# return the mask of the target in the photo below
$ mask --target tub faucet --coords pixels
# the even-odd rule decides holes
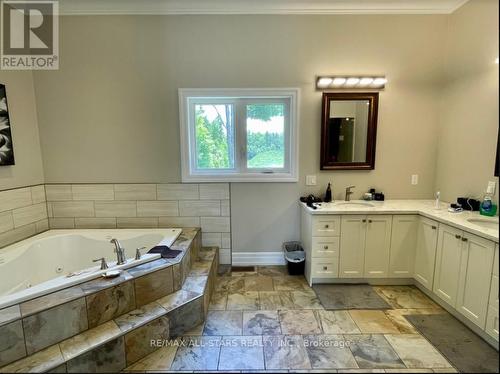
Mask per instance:
[[[114,238],[109,242],[115,245],[115,252],[117,255],[117,265],[121,265],[126,263],[125,250],[121,245],[118,239]]]
[[[356,187],[354,186],[350,186],[346,188],[345,197],[345,201],[350,201],[350,196],[353,194],[352,189]]]

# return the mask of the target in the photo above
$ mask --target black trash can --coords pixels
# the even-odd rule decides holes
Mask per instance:
[[[287,262],[288,271],[289,275],[303,275],[305,267],[305,253],[302,247],[300,242],[284,242],[283,245],[284,255]]]

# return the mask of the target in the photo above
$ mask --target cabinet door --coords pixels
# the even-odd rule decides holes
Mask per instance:
[[[363,277],[364,263],[366,223],[366,216],[358,215],[354,215],[350,216],[342,216],[341,227],[340,263],[339,266],[340,272],[339,276],[343,278],[356,278]]]
[[[472,234],[465,233],[463,237],[459,284],[459,288],[457,300],[457,310],[467,318],[484,330],[485,326],[493,264],[495,243]]]
[[[438,234],[438,223],[422,216],[419,220],[417,239],[417,246],[415,255],[414,270],[414,275],[415,279],[428,289],[432,291],[433,282],[435,258]]]
[[[448,304],[454,307],[456,306],[456,300],[458,289],[462,240],[462,231],[446,225],[441,224],[439,227],[438,242],[437,248],[433,290],[435,294]]]
[[[365,245],[364,276],[372,278],[387,278],[389,271],[390,247],[392,220],[392,216],[380,215],[369,215],[367,218]]]
[[[418,216],[404,215],[393,215],[390,255],[389,277],[400,278],[413,278],[413,265],[417,238]]]
[[[489,305],[499,310],[499,246],[500,245],[496,244],[495,249],[493,269],[493,273],[491,283],[490,290]]]

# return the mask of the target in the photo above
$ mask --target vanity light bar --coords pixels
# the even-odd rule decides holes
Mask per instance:
[[[385,87],[387,80],[384,76],[321,76],[317,78],[316,83],[316,87],[318,90],[329,89],[343,89],[364,88],[381,89]]]

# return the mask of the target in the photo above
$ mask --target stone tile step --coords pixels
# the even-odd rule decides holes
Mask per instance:
[[[181,289],[102,324],[1,368],[0,373],[23,372],[45,372],[49,371],[70,372],[102,371],[95,367],[89,367],[90,363],[105,365],[112,363],[116,366],[106,368],[112,371],[121,370],[160,348],[162,340],[180,336],[204,321],[208,310],[208,304],[213,287],[218,261],[218,248],[214,247],[200,249],[199,260],[192,263],[193,270],[187,276]],[[154,337],[158,340],[158,346],[150,346]],[[109,355],[119,355],[122,359],[110,358]]]

